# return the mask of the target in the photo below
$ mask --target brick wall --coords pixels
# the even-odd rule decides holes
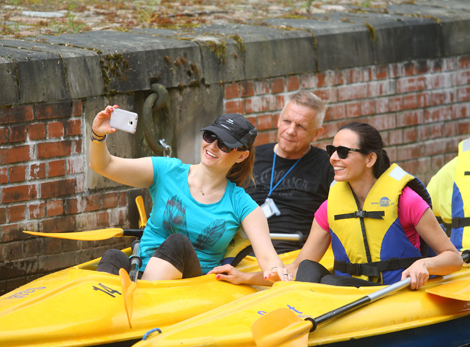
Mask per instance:
[[[457,154],[458,143],[467,137],[470,123],[470,72],[469,55],[432,60],[413,61],[379,66],[370,66],[341,70],[327,71],[311,74],[275,77],[268,80],[253,80],[227,84],[225,88],[225,97],[224,104],[226,112],[236,112],[246,115],[258,129],[259,134],[255,144],[262,144],[276,141],[276,125],[281,110],[290,94],[302,89],[311,90],[328,103],[324,124],[325,132],[316,144],[322,148],[331,143],[334,136],[341,125],[354,121],[366,122],[380,130],[386,144],[387,152],[392,162],[396,162],[409,172],[417,176],[426,184],[439,169]]]
[[[56,103],[29,105],[0,109],[0,295],[47,273],[78,264],[99,257],[110,247],[124,248],[130,240],[116,239],[88,242],[35,237],[22,233],[23,230],[47,232],[66,232],[97,229],[117,226],[128,227],[127,212],[127,190],[119,189],[94,192],[84,190],[84,184],[86,165],[83,141],[87,141],[83,115],[84,103],[79,100]]]
[[[73,100],[64,102],[0,107],[0,295],[45,274],[99,257],[109,248],[124,248],[131,240],[117,238],[104,241],[87,242],[33,237],[22,233],[23,229],[45,232],[65,232],[129,226],[128,205],[130,190],[125,186],[102,189],[87,189],[85,183],[87,166],[85,148],[87,142],[85,120],[87,100]],[[312,90],[329,104],[324,123],[325,131],[317,145],[323,147],[330,143],[341,124],[355,120],[368,122],[380,130],[385,140],[390,158],[427,183],[435,172],[457,154],[457,143],[466,137],[470,119],[470,74],[469,55],[442,59],[397,63],[384,66],[370,66],[323,72],[273,77],[269,79],[232,82],[225,85],[224,107],[226,112],[237,112],[245,115],[259,128],[258,144],[276,141],[276,127],[278,116],[289,95],[300,89]]]

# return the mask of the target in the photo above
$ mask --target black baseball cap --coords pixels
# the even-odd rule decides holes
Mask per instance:
[[[252,124],[252,123],[243,116],[235,113],[228,113],[220,116],[209,126],[200,130],[203,131],[210,131],[217,135],[229,148],[238,148],[243,146],[247,147],[253,144],[257,135],[257,129]]]

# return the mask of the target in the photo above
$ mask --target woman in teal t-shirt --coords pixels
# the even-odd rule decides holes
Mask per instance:
[[[113,181],[139,188],[149,187],[153,203],[153,208],[141,240],[140,253],[144,280],[164,280],[193,277],[204,274],[220,263],[229,243],[239,228],[243,227],[253,247],[254,252],[263,271],[268,272],[273,268],[283,280],[292,280],[292,275],[286,271],[271,242],[266,218],[262,210],[241,187],[253,179],[252,172],[254,161],[253,145],[257,132],[255,127],[244,117],[238,114],[225,114],[219,117],[209,126],[203,129],[203,140],[201,146],[201,163],[194,165],[183,164],[179,159],[152,157],[133,159],[119,158],[110,154],[105,143],[106,135],[117,131],[108,124],[114,107],[108,106],[105,110],[98,113],[93,122],[89,156],[91,169]],[[109,250],[104,255],[97,270],[117,274],[121,266],[127,270],[131,267],[128,258],[119,250]]]

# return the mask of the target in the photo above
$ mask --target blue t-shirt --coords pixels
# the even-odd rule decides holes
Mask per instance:
[[[142,260],[142,266],[140,271],[144,271],[148,261],[155,251],[171,233],[181,233],[188,237],[195,249],[200,262],[203,274],[220,264],[230,242],[240,227],[243,219],[258,206],[244,190],[231,181],[227,181],[225,193],[219,202],[211,204],[202,204],[195,200],[190,193],[188,183],[188,177],[190,165],[182,163],[178,158],[152,157],[154,176],[153,182],[149,189],[153,202],[153,206],[140,243],[140,256]]]

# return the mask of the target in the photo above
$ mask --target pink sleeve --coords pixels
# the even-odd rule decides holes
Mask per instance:
[[[321,228],[326,231],[329,232],[329,227],[327,209],[327,204],[328,200],[325,200],[317,210],[315,213],[314,218]]]
[[[398,216],[401,224],[407,236],[413,244],[419,249],[420,245],[419,236],[415,228],[424,213],[429,207],[429,206],[415,191],[408,187],[405,187],[399,199],[398,210]]]

